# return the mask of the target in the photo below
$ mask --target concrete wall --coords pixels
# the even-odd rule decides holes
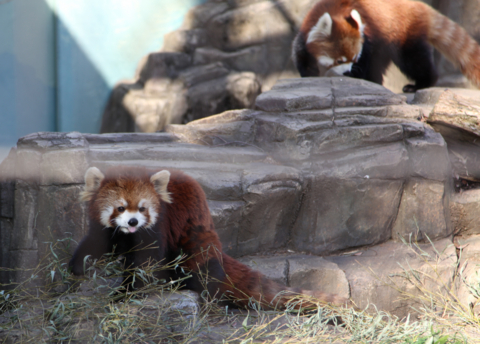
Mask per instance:
[[[0,149],[0,162],[11,146],[15,144],[17,138],[36,131],[55,131],[55,70],[54,15],[44,1],[34,0],[19,0],[0,3]]]
[[[100,1],[92,0],[73,1],[59,0],[17,0],[0,3],[0,124],[0,162],[20,136],[39,131],[77,131],[94,133],[99,132],[102,112],[111,89],[120,80],[133,77],[137,65],[141,57],[152,51],[159,50],[163,43],[163,35],[179,27],[187,11],[204,0],[104,0]]]

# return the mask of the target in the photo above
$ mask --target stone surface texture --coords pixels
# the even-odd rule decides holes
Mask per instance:
[[[338,294],[346,298],[350,298],[350,290],[349,283],[344,272],[336,264],[321,257],[311,255],[293,254],[282,254],[284,255],[264,256],[251,256],[239,259],[240,261],[254,269],[261,271],[264,275],[277,282],[291,287],[295,287],[307,290],[321,290],[325,292]]]
[[[478,214],[480,214],[480,189],[472,189],[474,190],[469,190],[459,193],[454,194],[451,199],[451,208],[452,222],[455,233],[469,236],[470,235],[480,234],[480,221],[478,221]]]
[[[428,101],[437,90],[428,90],[412,104],[407,104],[405,96],[395,94],[379,85],[356,79],[336,77],[280,80],[271,90],[260,95],[252,109],[233,110],[183,125],[168,125],[163,133],[84,134],[76,133],[36,133],[23,137],[0,167],[0,265],[13,271],[2,271],[1,282],[19,281],[28,277],[35,266],[42,262],[52,242],[70,237],[78,242],[86,232],[88,223],[85,206],[77,200],[83,184],[83,175],[89,166],[105,167],[123,165],[181,169],[195,178],[205,190],[211,212],[225,252],[236,258],[259,253],[292,252],[289,256],[266,258],[245,258],[249,265],[266,266],[266,274],[279,282],[308,289],[320,289],[352,296],[355,302],[363,306],[374,299],[375,291],[383,293],[378,299],[379,308],[406,314],[409,303],[393,304],[398,295],[370,279],[357,263],[362,261],[379,275],[385,276],[399,267],[393,263],[409,256],[401,240],[417,240],[428,245],[431,240],[443,247],[450,245],[454,228],[450,216],[450,207],[469,204],[462,194],[453,195],[451,155],[443,137],[425,122],[435,105]],[[449,247],[441,270],[450,275],[451,251]],[[361,255],[337,256],[342,252],[360,249]],[[428,269],[426,265],[412,256],[419,269]],[[473,225],[468,234],[480,234]],[[467,109],[476,104],[467,99]],[[64,254],[72,254],[74,243]]]
[[[437,132],[441,133],[447,143],[450,159],[452,163],[454,172],[457,177],[473,181],[480,181],[480,154],[478,148],[480,144],[480,94],[479,90],[457,89],[432,88],[418,91],[413,100],[413,104],[421,104],[425,112],[426,120]]]
[[[253,108],[257,94],[270,90],[278,79],[300,77],[291,60],[291,45],[305,15],[318,0],[210,0],[190,10],[181,28],[166,35],[161,50],[144,57],[139,64],[136,74],[130,82],[123,82],[116,86],[111,95],[103,115],[101,132],[152,132],[163,130],[166,125],[184,123],[232,109]],[[440,0],[435,2],[425,1],[464,26],[473,35],[478,37],[479,27],[476,13],[480,13],[480,6],[476,0]],[[440,69],[439,85],[455,87],[471,86],[467,80],[439,54],[436,59]],[[409,82],[393,64],[385,76],[384,85],[395,92],[401,92],[402,87]]]
[[[430,292],[446,294],[448,288],[453,286],[453,280],[458,262],[454,244],[450,239],[442,239],[432,244],[426,244],[404,243],[389,241],[373,247],[360,249],[343,253],[339,255],[332,255],[324,258],[308,255],[289,254],[271,257],[255,256],[241,259],[242,262],[262,272],[267,276],[290,286],[308,289],[318,289],[326,292],[335,293],[351,298],[359,308],[363,309],[374,304],[378,309],[390,311],[400,317],[406,316],[412,312],[412,306],[419,307],[421,303],[412,299],[416,296],[419,300]],[[416,272],[423,290],[410,282],[408,276],[412,277],[412,271]],[[470,283],[478,282],[478,277],[470,270],[465,275]],[[466,283],[458,283],[461,296],[473,298],[465,291]],[[480,256],[479,252],[480,242],[476,237],[477,242],[475,254],[476,263]],[[471,248],[462,260],[470,259],[473,254]],[[411,299],[401,299],[408,294]],[[469,263],[474,266],[474,261]]]
[[[421,307],[420,299],[427,300],[429,293],[447,294],[447,289],[452,287],[457,264],[457,257],[454,245],[450,239],[444,239],[436,242],[434,246],[430,244],[419,245],[398,243],[390,241],[351,255],[335,256],[326,258],[335,263],[345,274],[350,283],[351,296],[359,308],[363,309],[369,305],[374,305],[379,309],[386,309],[402,318],[413,311],[411,307]],[[417,280],[411,275],[415,272]]]
[[[476,314],[480,309],[480,307],[475,296],[471,291],[470,288],[477,288],[480,282],[480,276],[478,271],[478,267],[480,263],[480,236],[477,231],[477,234],[459,236],[456,241],[456,247],[460,250],[459,257],[459,276],[456,284],[458,291],[458,296],[461,302],[468,307],[472,307]]]

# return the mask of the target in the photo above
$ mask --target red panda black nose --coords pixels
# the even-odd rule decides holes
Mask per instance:
[[[137,225],[138,224],[138,220],[135,218],[133,218],[129,220],[128,223],[131,227],[133,227]]]

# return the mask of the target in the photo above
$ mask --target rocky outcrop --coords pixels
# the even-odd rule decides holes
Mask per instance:
[[[480,309],[477,296],[472,292],[472,288],[476,288],[479,281],[478,270],[478,266],[480,263],[480,236],[477,231],[476,234],[470,235],[464,235],[456,239],[456,246],[461,252],[459,259],[458,271],[460,271],[459,276],[456,282],[458,293],[458,297],[461,303],[474,310],[476,315]]]
[[[284,285],[301,288],[307,290],[321,290],[326,292],[338,294],[347,298],[351,297],[349,282],[346,277],[345,272],[339,268],[337,264],[324,258],[310,255],[294,254],[284,254],[280,255],[266,256],[258,255],[239,259],[240,261],[254,269],[260,271],[266,276]]]
[[[462,203],[453,195],[451,155],[443,137],[424,121],[430,117],[432,105],[418,97],[415,104],[407,104],[405,96],[395,94],[380,86],[359,79],[340,78],[285,79],[257,98],[254,109],[233,110],[183,125],[169,125],[163,133],[141,134],[137,133],[123,134],[39,133],[29,135],[19,140],[17,147],[1,165],[0,208],[1,265],[18,269],[3,272],[2,281],[19,281],[31,275],[29,269],[40,263],[50,247],[49,242],[72,236],[77,242],[85,234],[87,223],[85,206],[77,201],[85,170],[90,166],[105,167],[127,165],[181,169],[199,181],[206,193],[212,215],[225,251],[235,257],[267,252],[291,252],[291,256],[271,261],[272,277],[284,283],[350,294],[360,306],[372,301],[374,288],[382,288],[365,277],[355,262],[362,260],[379,275],[387,276],[390,268],[384,271],[382,263],[390,252],[398,252],[391,257],[392,262],[407,255],[402,248],[401,240],[436,241],[445,247],[454,229],[449,209]],[[378,299],[383,308],[405,314],[406,304],[390,307],[396,294],[383,292],[387,296]],[[354,249],[364,253],[338,258],[322,258]],[[364,260],[374,252],[383,252],[379,260]],[[74,248],[68,246],[65,255]],[[444,266],[447,276],[451,272]]]
[[[271,88],[280,77],[297,75],[290,60],[291,43],[297,28],[303,17],[304,12],[314,4],[316,0],[289,1],[255,1],[209,1],[196,7],[187,15],[181,28],[165,36],[164,45],[161,51],[150,54],[141,61],[134,83],[118,85],[113,91],[103,116],[101,132],[154,132],[163,129],[168,123],[184,123],[232,109],[252,108],[257,95]]]
[[[232,109],[253,108],[257,94],[271,89],[278,79],[299,76],[290,58],[292,42],[305,14],[318,0],[286,0],[274,1],[264,0],[232,1],[211,0],[192,9],[187,15],[181,28],[166,35],[162,49],[147,56],[140,62],[133,82],[118,84],[112,93],[103,115],[101,132],[152,132],[163,130],[166,125],[184,123]],[[475,14],[479,12],[478,3],[473,0],[466,1],[440,0],[434,4],[438,9],[466,27],[474,36],[479,32]],[[452,65],[439,55],[437,59],[440,65],[440,86],[468,87],[469,83]],[[383,85],[396,92],[401,92],[402,88],[409,81],[393,66],[387,74]]]
[[[256,256],[240,259],[247,265],[262,272],[267,276],[289,286],[310,289],[317,289],[351,298],[359,308],[363,309],[373,305],[381,310],[386,310],[400,317],[406,316],[412,312],[412,307],[421,307],[422,299],[428,298],[429,293],[442,295],[447,293],[447,288],[454,288],[453,283],[458,261],[454,246],[450,238],[437,241],[435,245],[427,244],[407,244],[391,241],[369,248],[359,249],[323,258],[310,255],[286,254],[275,256]],[[473,296],[467,292],[465,283],[458,283],[459,294],[470,301]],[[472,266],[470,271],[464,275],[472,284],[475,277]],[[411,282],[412,271],[416,272],[418,278],[417,285]],[[478,250],[478,244],[474,247]],[[469,258],[463,258],[463,262]]]
[[[447,143],[450,159],[452,163],[454,174],[459,178],[474,181],[480,181],[480,155],[478,147],[480,146],[480,91],[463,89],[454,89],[432,88],[431,89],[421,90],[416,93],[413,103],[420,105],[424,108],[425,120],[438,132],[442,135]]]
[[[161,130],[169,123],[184,123],[233,108],[250,108],[256,97],[260,92],[260,85],[254,73],[248,72],[237,72],[229,70],[220,61],[200,67],[190,65],[191,57],[182,53],[168,53],[166,54],[152,54],[145,61],[136,84],[121,84],[114,89],[103,116],[101,132],[153,132]]]
[[[382,87],[365,81],[342,78],[320,79],[319,78],[282,80],[270,91],[258,96],[255,110],[235,111],[197,121],[185,126],[171,126],[166,129],[187,142],[215,146],[247,145],[268,153],[275,163],[297,169],[302,178],[300,183],[303,187],[302,206],[291,229],[292,248],[322,254],[350,247],[379,243],[390,238],[417,233],[420,239],[425,234],[432,238],[446,237],[450,232],[448,192],[451,185],[451,172],[445,143],[442,137],[430,128],[417,120],[423,113],[422,107],[407,105],[404,97],[393,94]]]

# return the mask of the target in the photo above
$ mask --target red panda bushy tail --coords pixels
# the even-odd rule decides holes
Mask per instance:
[[[277,309],[285,309],[288,303],[292,302],[294,308],[316,307],[316,303],[328,303],[339,306],[343,306],[347,305],[349,301],[345,298],[335,294],[331,294],[318,291],[304,290],[296,288],[290,288],[277,283],[269,279],[260,273],[239,262],[223,253],[223,263],[228,280],[223,283],[222,292],[233,299],[237,305],[248,306],[251,301],[257,302],[261,303],[264,308]]]
[[[429,23],[428,38],[429,42],[436,48],[449,60],[461,69],[462,73],[478,87],[480,87],[480,45],[468,34],[466,30],[453,21],[434,10],[433,8],[427,6],[430,19]]]

